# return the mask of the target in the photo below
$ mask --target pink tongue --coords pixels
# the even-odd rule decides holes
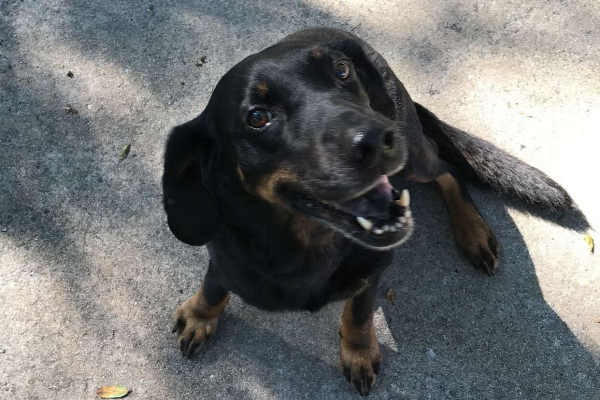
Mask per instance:
[[[356,216],[370,217],[385,218],[389,217],[389,208],[390,204],[393,200],[392,187],[386,175],[382,175],[378,180],[375,186],[365,194],[357,198],[337,204],[339,207],[345,211]]]
[[[377,182],[376,186],[369,192],[373,192],[377,197],[381,197],[386,199],[391,202],[393,199],[392,190],[393,188],[389,181],[387,175],[382,175]]]

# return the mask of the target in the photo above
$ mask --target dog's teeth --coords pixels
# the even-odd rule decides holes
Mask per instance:
[[[403,224],[399,222],[398,222],[394,224],[395,228],[400,229],[402,228]]]
[[[411,218],[412,214],[411,210],[406,210],[404,214],[405,217],[407,218]]]
[[[397,230],[395,226],[391,225],[390,225],[388,226],[387,227],[389,232],[396,232]]]
[[[407,218],[405,217],[400,217],[399,220],[400,223],[405,224],[407,222]]]
[[[373,227],[373,223],[369,220],[363,217],[359,217],[361,216],[357,217],[356,218],[357,222],[361,225],[361,227],[367,231],[371,231],[371,230]]]
[[[390,228],[388,225],[384,225],[383,227],[382,225],[382,229],[386,232],[387,232],[391,229]]]
[[[400,197],[396,202],[399,206],[407,208],[410,204],[410,195],[408,190],[407,189],[403,189],[405,190],[402,190]]]
[[[384,233],[384,230],[383,229],[375,228],[374,230],[373,228],[373,233],[377,235],[380,235]]]

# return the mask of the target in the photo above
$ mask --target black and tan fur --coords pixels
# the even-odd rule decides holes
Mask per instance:
[[[362,395],[370,392],[382,359],[373,325],[373,306],[380,274],[392,262],[393,248],[409,236],[409,228],[385,245],[345,220],[336,221],[325,208],[314,215],[298,206],[312,202],[340,204],[360,198],[372,183],[388,175],[418,182],[438,182],[450,213],[457,242],[474,265],[493,275],[498,265],[498,242],[466,192],[465,179],[476,179],[494,189],[549,208],[562,209],[573,206],[569,195],[550,178],[487,142],[444,123],[424,107],[414,102],[383,58],[367,43],[350,33],[335,29],[323,28],[298,32],[237,64],[221,79],[204,111],[197,118],[173,129],[167,144],[163,182],[165,207],[170,228],[178,239],[192,245],[206,245],[212,259],[200,290],[180,307],[175,316],[180,349],[186,356],[195,353],[214,332],[231,291],[249,303],[267,310],[317,310],[330,301],[347,299],[342,316],[340,366],[344,375]],[[261,129],[249,125],[249,114],[258,109],[270,119]]]

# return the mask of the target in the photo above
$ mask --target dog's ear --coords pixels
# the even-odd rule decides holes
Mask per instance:
[[[211,139],[206,121],[207,117],[203,114],[195,119],[182,125],[175,127],[168,138],[166,147],[163,180],[163,199],[169,227],[174,235],[183,242],[190,245],[200,246],[208,242],[218,233],[223,220],[219,212],[218,204],[214,196],[215,187],[213,174],[211,174],[217,154],[215,141]]]
[[[341,41],[334,45],[334,48],[342,52],[351,59],[358,77],[369,98],[371,108],[389,118],[396,119],[396,109],[395,104],[386,87],[383,74],[389,74],[391,78],[395,76],[385,60],[372,48],[360,39],[356,38]]]

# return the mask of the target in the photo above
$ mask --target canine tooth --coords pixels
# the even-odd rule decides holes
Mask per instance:
[[[408,189],[403,189],[405,190],[402,190],[400,197],[396,202],[399,206],[406,207],[408,207],[410,204],[410,195]]]
[[[371,230],[373,227],[373,223],[369,220],[363,217],[359,217],[361,216],[357,217],[356,218],[357,222],[361,225],[361,227],[367,231],[371,231]]]
[[[399,219],[400,223],[404,224],[405,223],[407,222],[407,218],[405,217],[400,217]]]
[[[377,235],[380,235],[384,233],[383,229],[375,228],[374,230],[373,228],[373,233]]]
[[[411,210],[406,210],[404,214],[404,215],[406,218],[410,218],[412,217],[412,213]]]

